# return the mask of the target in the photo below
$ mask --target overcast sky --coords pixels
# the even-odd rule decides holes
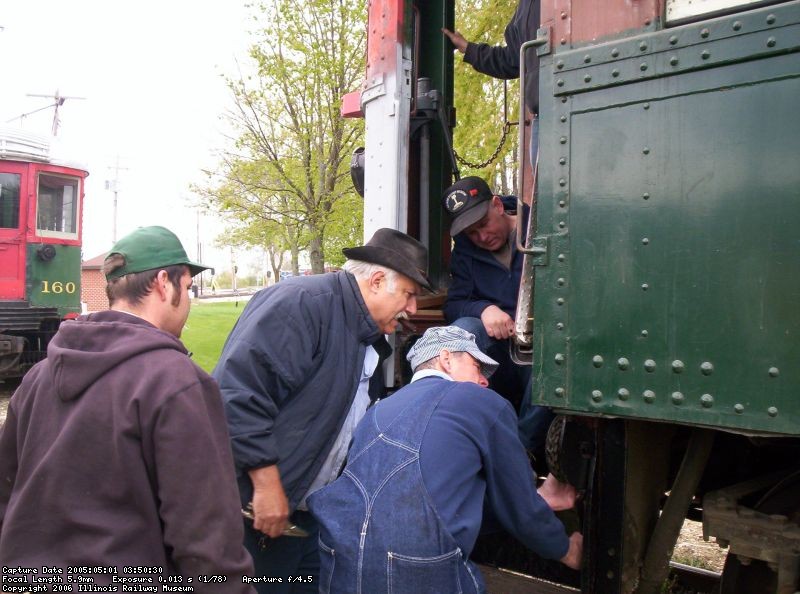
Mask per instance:
[[[119,157],[118,238],[140,225],[162,224],[177,232],[192,257],[197,254],[197,211],[187,208],[191,183],[202,181],[201,169],[214,165],[213,150],[224,146],[225,124],[219,118],[232,101],[220,75],[235,73],[237,58],[245,64],[251,24],[243,0],[72,0],[6,0],[0,4],[0,53],[3,57],[3,81],[0,87],[0,126],[20,127],[20,120],[6,121],[49,104],[50,100],[25,95],[54,93],[86,99],[67,99],[59,111],[61,123],[58,135],[76,161],[87,163],[88,175],[84,213],[84,255],[87,259],[105,252],[112,242],[113,193],[105,189],[106,181],[114,179],[114,167]],[[222,229],[213,216],[202,216],[200,222],[204,262],[218,268],[229,267],[230,253],[212,248],[213,235]],[[52,108],[24,118],[23,129],[49,135],[53,113]]]

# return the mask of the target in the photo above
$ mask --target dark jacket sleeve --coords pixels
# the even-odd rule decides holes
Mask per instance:
[[[457,248],[452,254],[450,265],[451,277],[451,283],[448,289],[447,298],[443,309],[446,320],[449,324],[462,317],[473,317],[480,318],[482,311],[493,303],[487,300],[475,300],[474,295],[476,287],[470,264],[470,258],[463,256]]]
[[[242,583],[242,575],[253,575],[252,560],[243,545],[243,526],[226,423],[219,392],[212,379],[206,376],[164,399],[154,412],[151,439],[153,449],[160,517],[162,521],[165,547],[169,551],[177,574],[185,576],[222,575],[227,578],[223,588],[216,584],[193,583],[195,592],[252,592],[251,587]]]
[[[240,319],[227,341],[213,375],[219,384],[225,406],[235,463],[243,471],[279,463],[279,449],[273,434],[274,422],[280,410],[298,386],[302,385],[319,362],[314,360],[319,323],[314,322],[318,318],[306,302],[307,296],[300,291],[275,291],[255,304],[254,308]]]
[[[519,77],[519,53],[522,43],[528,40],[528,13],[531,9],[532,0],[521,0],[504,33],[505,46],[491,46],[485,43],[469,43],[465,52],[464,61],[472,66],[476,71],[501,79],[514,79]]]
[[[563,525],[536,490],[535,477],[517,434],[517,418],[510,405],[504,406],[489,431],[488,448],[484,462],[486,477],[488,503],[494,516],[504,528],[529,548],[544,558],[561,559],[569,550],[569,540]]]
[[[539,0],[520,0],[517,8],[504,33],[505,46],[493,46],[483,43],[468,43],[463,61],[473,66],[476,71],[501,79],[514,79],[519,77],[519,54],[522,44],[535,38],[540,18]],[[538,57],[535,49],[529,49],[526,54],[526,81],[525,96],[526,104],[532,113],[538,113]]]
[[[514,79],[519,77],[519,45],[515,50],[510,46],[491,46],[485,43],[478,43],[468,42],[463,61],[473,66],[476,71],[500,79]],[[508,28],[505,36],[508,40]]]

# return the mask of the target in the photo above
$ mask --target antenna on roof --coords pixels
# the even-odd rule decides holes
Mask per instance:
[[[56,137],[60,123],[59,112],[59,107],[62,106],[67,99],[71,99],[84,100],[84,97],[68,96],[60,95],[59,90],[56,90],[54,95],[36,94],[26,94],[30,97],[38,97],[52,99],[54,102],[48,105],[8,120],[7,124],[17,119],[22,120],[28,116],[43,110],[53,107],[54,111],[51,134]]]

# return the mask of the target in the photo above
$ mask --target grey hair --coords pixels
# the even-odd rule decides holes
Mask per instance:
[[[438,353],[437,356],[419,364],[416,368],[413,369],[413,373],[417,373],[419,371],[426,369],[437,369],[436,362],[438,358]]]
[[[437,369],[437,362],[441,351],[434,357],[423,362],[418,365],[413,369],[413,373],[426,369]],[[460,357],[467,353],[464,351],[450,351],[451,355]]]
[[[384,266],[363,261],[350,259],[345,262],[343,269],[357,278],[355,279],[366,281],[376,272],[383,272],[387,281],[387,289],[390,293],[394,293],[398,276],[399,273],[392,269]]]

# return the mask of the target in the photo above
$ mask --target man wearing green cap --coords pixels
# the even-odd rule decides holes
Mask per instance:
[[[66,574],[74,566],[97,586],[110,585],[124,576],[152,577],[157,587],[159,576],[176,575],[177,585],[191,585],[194,592],[252,592],[241,577],[252,573],[252,561],[242,545],[243,534],[233,464],[220,394],[215,382],[189,359],[179,337],[189,312],[188,290],[193,276],[208,267],[189,260],[178,238],[164,227],[144,227],[121,239],[111,250],[103,265],[111,309],[64,322],[48,346],[48,357],[29,372],[11,400],[5,425],[0,431],[0,557],[4,565],[27,568],[56,567]],[[197,579],[199,575],[220,576],[224,589]]]

